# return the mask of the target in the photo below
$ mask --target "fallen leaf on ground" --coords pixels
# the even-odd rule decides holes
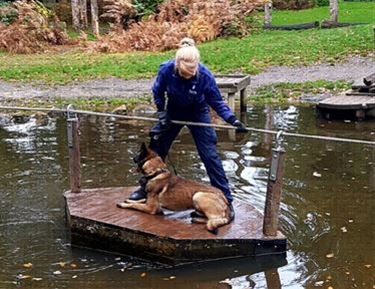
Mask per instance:
[[[370,264],[366,264],[365,267],[367,268],[371,268],[373,266]]]
[[[34,277],[33,279],[32,277],[32,281],[41,281],[42,279],[43,278],[38,278]]]
[[[67,264],[64,262],[59,262],[58,264],[62,267],[63,267]]]
[[[54,275],[58,275],[62,274],[62,272],[58,270],[53,272]]]

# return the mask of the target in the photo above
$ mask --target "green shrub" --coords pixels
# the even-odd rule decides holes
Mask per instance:
[[[297,10],[310,8],[314,7],[315,3],[314,0],[273,0],[273,4],[274,8],[282,10]]]
[[[157,8],[158,5],[164,1],[162,0],[133,0],[132,2],[136,9],[138,15],[148,15],[153,13],[156,12]]]
[[[18,17],[18,12],[15,8],[10,6],[9,3],[4,2],[0,2],[0,23],[2,23],[8,26],[9,25],[13,23]]]
[[[317,7],[328,6],[329,6],[329,0],[315,0],[315,3]]]

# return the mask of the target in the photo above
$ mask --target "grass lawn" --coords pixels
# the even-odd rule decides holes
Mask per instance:
[[[361,23],[375,23],[375,2],[347,2],[339,1],[339,15],[338,22]],[[283,25],[294,24],[317,21],[322,22],[320,21],[329,19],[329,7],[317,7],[317,8],[301,10],[297,11],[274,11],[273,15],[272,24],[277,25]]]
[[[332,82],[330,81],[321,80],[317,81],[313,81],[301,83],[284,83],[274,84],[263,86],[254,91],[248,101],[259,104],[262,103],[283,103],[292,102],[300,99],[303,95],[310,94],[314,95],[327,93],[336,94],[349,90],[351,87],[351,83],[346,81],[338,81]]]
[[[203,62],[212,70],[217,73],[244,72],[242,73],[256,74],[273,65],[305,65],[320,62],[337,62],[343,60],[351,55],[367,55],[374,50],[374,38],[372,24],[327,30],[316,29],[301,31],[258,31],[244,38],[234,38],[220,39],[199,45]],[[161,62],[173,57],[174,51],[162,53],[148,53],[142,52],[110,54],[89,54],[72,49],[61,53],[51,52],[29,55],[12,55],[5,53],[0,53],[0,78],[6,80],[31,81],[39,81],[51,84],[61,84],[73,81],[111,77],[118,77],[127,79],[150,77],[154,76]],[[280,11],[274,13],[274,24],[278,23],[283,24],[305,22],[316,20],[328,7],[299,11]],[[357,2],[353,3],[342,3],[340,6],[342,18],[340,21],[349,21],[343,17],[350,14],[354,22],[364,22],[363,18],[374,18],[373,13],[375,4],[366,2]],[[302,17],[300,13],[306,13]]]

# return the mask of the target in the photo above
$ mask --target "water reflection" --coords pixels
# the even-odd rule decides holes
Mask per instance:
[[[366,145],[334,143],[325,141],[286,138],[286,166],[281,211],[281,227],[289,242],[288,264],[275,260],[263,261],[259,259],[235,260],[175,268],[171,268],[135,259],[70,247],[69,236],[65,226],[62,192],[68,188],[66,124],[64,119],[49,119],[41,124],[35,117],[23,123],[1,123],[0,136],[0,288],[12,288],[16,285],[22,288],[234,288],[313,288],[317,286],[339,288],[373,288],[375,245],[373,241],[374,235],[375,149]],[[82,120],[81,153],[82,157],[83,187],[97,187],[135,185],[138,178],[131,160],[137,151],[140,142],[148,139],[147,132],[151,124],[115,120],[86,116]],[[255,133],[238,136],[233,142],[225,131],[219,131],[219,150],[235,197],[263,211],[269,165],[270,150],[273,142],[269,135]],[[250,108],[246,117],[249,126],[270,129],[283,129],[287,131],[375,140],[375,122],[358,123],[316,121],[313,109],[289,106]],[[170,153],[170,161],[176,168],[179,175],[189,178],[208,180],[192,139],[185,129],[176,141]],[[33,263],[31,268],[23,267],[28,263]]]

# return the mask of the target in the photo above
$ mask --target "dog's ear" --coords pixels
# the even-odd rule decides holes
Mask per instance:
[[[140,147],[140,153],[145,152],[147,152],[147,147],[145,143],[146,142],[142,142],[141,146]]]
[[[146,158],[148,154],[148,149],[145,143],[143,142],[141,145],[140,149],[139,160],[141,161],[145,159],[146,159]]]

